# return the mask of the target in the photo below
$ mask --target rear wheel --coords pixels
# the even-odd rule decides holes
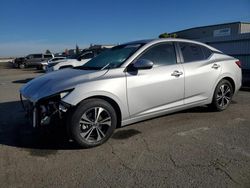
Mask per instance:
[[[115,111],[113,107],[107,102],[101,99],[89,99],[79,104],[77,108],[73,112],[70,116],[68,120],[68,129],[72,139],[76,141],[81,147],[87,148],[97,146],[102,144],[107,141],[114,131],[116,127],[117,123],[117,116]]]
[[[220,81],[216,87],[215,92],[214,90],[213,100],[211,105],[214,110],[219,111],[225,110],[229,105],[231,102],[233,94],[233,88],[231,83],[227,80],[224,80],[224,79]]]

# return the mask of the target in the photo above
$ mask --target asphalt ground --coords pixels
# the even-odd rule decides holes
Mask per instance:
[[[250,89],[246,88],[240,91],[234,98],[232,103],[228,109],[222,112],[212,112],[206,107],[199,107],[153,119],[117,129],[111,139],[101,146],[90,149],[80,149],[73,143],[56,134],[46,137],[38,137],[27,123],[19,101],[19,88],[28,81],[42,73],[34,69],[12,69],[7,63],[0,63],[0,187],[92,187],[194,187],[250,187]]]

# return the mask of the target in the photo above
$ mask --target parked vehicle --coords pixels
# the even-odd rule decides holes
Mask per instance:
[[[193,41],[181,39],[158,39],[152,40],[139,41],[123,44],[104,52],[86,63],[82,66],[46,74],[34,79],[22,87],[20,90],[21,95],[29,101],[28,110],[33,118],[33,127],[47,126],[51,126],[62,119],[66,124],[69,134],[75,142],[84,147],[93,147],[104,143],[112,134],[115,128],[162,115],[189,108],[202,105],[208,105],[217,111],[225,110],[229,105],[233,97],[237,92],[241,86],[242,75],[239,60],[224,54],[220,51],[205,44]]]
[[[39,68],[39,69],[46,70],[46,69],[48,65],[49,64],[57,61],[66,59],[66,57],[54,57],[54,58],[47,60],[49,61],[44,61],[40,63],[41,65]]]
[[[54,57],[54,55],[52,54],[29,54],[29,55],[25,57],[25,58],[21,60],[23,61],[18,61],[17,66],[20,68],[31,67],[35,67],[39,68],[40,64],[42,61],[46,61]]]
[[[76,55],[68,57],[67,59],[55,61],[50,63],[49,62],[46,68],[45,68],[47,73],[50,72],[61,69],[68,68],[72,68],[78,66],[80,66],[84,64],[94,57],[95,57],[103,51],[107,49],[98,49],[96,50],[84,50],[80,55]]]
[[[15,58],[13,62],[12,61],[13,65],[13,68],[25,68],[24,64],[26,60],[25,57],[18,57],[20,58]]]

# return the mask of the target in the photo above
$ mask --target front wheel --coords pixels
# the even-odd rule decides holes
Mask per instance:
[[[117,116],[115,111],[113,107],[107,102],[101,99],[88,99],[79,104],[72,112],[69,116],[68,122],[67,124],[69,132],[73,140],[81,146],[87,148],[97,146],[102,144],[108,140],[114,131],[116,127],[117,123]]]
[[[21,69],[27,68],[25,67],[27,66],[23,63],[22,63],[17,66]]]
[[[224,80],[224,79],[220,81],[216,87],[215,92],[214,90],[213,100],[211,105],[214,110],[219,111],[225,110],[229,105],[231,102],[233,94],[233,88],[231,83],[227,80]]]

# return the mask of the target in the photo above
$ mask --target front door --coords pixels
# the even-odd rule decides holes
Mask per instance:
[[[152,69],[144,70],[139,70],[135,72],[126,72],[127,87],[127,91],[129,110],[131,117],[139,116],[151,113],[158,112],[174,107],[183,105],[184,91],[184,78],[183,69],[181,64],[177,64],[176,59],[176,55],[174,45],[170,42],[165,43],[161,43],[153,46],[149,48],[141,55],[136,59],[146,59],[151,61],[155,64]]]

